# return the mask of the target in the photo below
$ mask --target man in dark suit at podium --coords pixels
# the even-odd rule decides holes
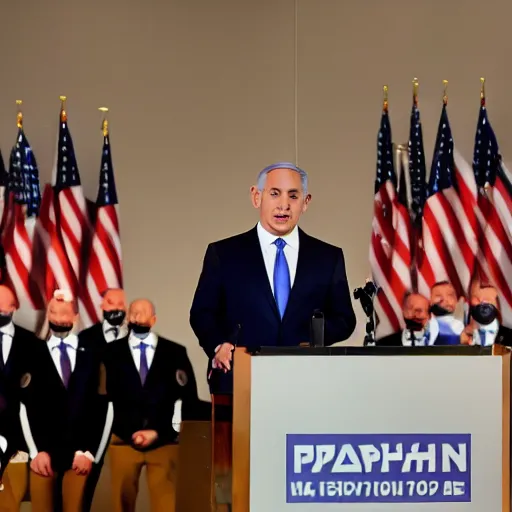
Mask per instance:
[[[232,385],[231,363],[234,346],[294,346],[310,341],[310,324],[315,311],[321,311],[325,319],[325,345],[348,339],[354,330],[356,322],[346,275],[343,250],[310,236],[296,226],[300,217],[308,208],[311,198],[308,189],[307,173],[293,164],[281,162],[270,166],[260,172],[256,185],[251,188],[252,204],[260,213],[260,222],[250,231],[210,244],[207,249],[190,313],[190,324],[209,359],[210,387],[214,393],[231,392]]]

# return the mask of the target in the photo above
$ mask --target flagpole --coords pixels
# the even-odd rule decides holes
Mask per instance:
[[[422,230],[421,219],[414,217],[413,227],[412,231],[411,240],[411,291],[417,293],[418,291],[418,254],[419,244],[421,244],[421,232]],[[419,80],[415,77],[412,82],[413,88],[413,103],[417,108],[418,102]],[[409,156],[409,143],[407,144],[408,152],[408,158]]]

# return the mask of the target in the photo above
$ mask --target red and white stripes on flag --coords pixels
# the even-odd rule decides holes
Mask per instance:
[[[379,288],[373,303],[377,320],[375,338],[379,339],[399,331],[403,322],[401,301],[395,296],[389,279],[392,259],[395,234],[393,224],[393,204],[396,199],[395,185],[388,179],[381,185],[374,198],[374,215],[372,223],[372,232],[370,246],[370,263],[373,280]]]
[[[122,288],[123,284],[122,273],[122,260],[119,221],[117,209],[118,205],[117,193],[111,155],[110,139],[106,122],[104,122],[104,136],[99,181],[99,186],[96,204],[97,211],[94,234],[92,241],[86,285],[93,302],[99,307],[101,300],[101,296],[108,288]]]
[[[422,239],[423,256],[419,272],[421,276],[419,283],[419,292],[428,297],[432,286],[437,282],[447,280],[452,283],[460,296],[467,296],[473,276],[478,250],[478,228],[475,209],[476,205],[475,195],[476,189],[472,170],[458,152],[454,149],[454,180],[456,186],[447,187],[429,196],[426,202],[423,216]]]
[[[45,299],[47,303],[52,299],[55,289],[61,289],[74,290],[76,287],[74,283],[74,276],[70,266],[68,258],[61,239],[58,232],[55,211],[55,200],[53,187],[47,183],[43,192],[39,218],[36,227],[34,242],[34,254],[37,260],[38,270],[37,275],[39,279],[38,283]]]
[[[33,241],[36,217],[26,218],[23,205],[15,203],[10,192],[9,206],[11,206],[10,213],[7,218],[2,235],[2,242],[6,259],[7,279],[15,293],[19,303],[30,304],[31,308],[36,310],[44,308],[42,296],[32,274],[33,260]]]
[[[95,307],[85,286],[86,265],[91,233],[91,229],[86,201],[82,187],[72,139],[69,131],[66,112],[62,106],[60,116],[59,131],[54,173],[54,187],[56,196],[55,209],[57,231],[63,243],[69,263],[73,277],[73,294],[78,297],[81,325],[87,327],[97,322],[98,318]]]

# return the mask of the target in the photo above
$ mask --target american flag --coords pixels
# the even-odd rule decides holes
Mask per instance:
[[[38,287],[32,277],[33,247],[33,239],[36,220],[40,204],[39,175],[36,160],[22,127],[21,116],[18,116],[18,131],[16,143],[11,152],[8,184],[9,194],[8,205],[2,235],[2,242],[5,254],[8,279],[17,296],[19,302],[30,304],[32,308],[37,310],[44,308],[44,302]]]
[[[412,290],[411,267],[412,263],[411,246],[412,225],[408,206],[406,178],[404,164],[404,151],[399,147],[398,153],[400,174],[398,190],[393,203],[393,228],[395,232],[391,260],[391,266],[389,272],[389,283],[394,296],[399,304],[402,304],[405,293]],[[401,328],[404,328],[402,316],[399,316]]]
[[[496,137],[488,119],[484,91],[482,86],[481,102],[476,134],[473,161],[473,170],[478,192],[476,211],[480,229],[479,236],[480,251],[478,255],[479,270],[481,275],[495,285],[499,293],[503,325],[512,326],[512,282],[509,278],[512,274],[512,240],[510,236],[510,226],[506,224],[508,216],[502,213],[502,206],[511,202],[506,178],[501,162],[501,157]]]
[[[123,284],[122,275],[122,261],[119,222],[117,209],[118,201],[113,168],[109,133],[106,120],[104,122],[104,135],[102,152],[98,194],[96,202],[97,209],[94,235],[92,242],[87,279],[87,288],[93,303],[99,308],[102,293],[109,288],[121,288]]]
[[[384,102],[377,144],[377,155],[376,176],[374,190],[374,213],[370,246],[370,263],[373,279],[379,288],[374,303],[377,322],[375,337],[378,339],[396,332],[400,330],[402,321],[401,302],[395,295],[389,280],[390,276],[395,233],[393,222],[393,204],[396,198],[396,176],[394,166],[394,155],[390,122],[389,118],[387,96]]]
[[[95,309],[84,285],[86,258],[90,240],[90,225],[86,200],[83,192],[73,143],[68,125],[67,114],[64,107],[64,101],[61,97],[63,102],[60,118],[57,153],[54,171],[54,188],[57,200],[55,206],[57,230],[63,242],[73,276],[74,282],[72,290],[79,300],[80,316],[83,327],[90,326],[98,320]]]
[[[440,119],[428,187],[428,198],[425,205],[423,220],[423,257],[419,273],[423,277],[428,291],[437,282],[447,280],[453,284],[459,296],[466,296],[473,276],[477,246],[477,240],[475,232],[475,221],[473,217],[474,204],[470,201],[468,210],[465,189],[460,194],[454,156],[454,144],[447,112],[447,100],[445,96]]]
[[[36,233],[34,239],[34,258],[37,264],[34,274],[46,303],[50,301],[55,290],[60,289],[74,290],[76,287],[73,273],[68,260],[65,249],[57,228],[55,209],[55,194],[52,186],[48,184],[44,187],[39,217],[36,227]]]

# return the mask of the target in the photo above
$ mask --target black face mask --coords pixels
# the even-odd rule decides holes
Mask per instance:
[[[498,312],[497,308],[493,305],[488,303],[482,303],[475,306],[471,306],[470,311],[471,317],[477,322],[482,325],[488,325],[494,321],[498,317]]]
[[[57,334],[66,333],[71,331],[74,325],[70,324],[56,324],[52,322],[49,322],[49,327],[51,331]]]
[[[147,325],[142,325],[137,323],[131,322],[130,322],[128,326],[131,331],[135,334],[146,334],[150,332],[151,327]]]
[[[108,311],[104,311],[103,313],[103,317],[105,321],[106,321],[113,326],[120,326],[123,322],[126,316],[126,312],[122,310],[112,310]]]
[[[12,313],[4,314],[6,313],[0,313],[0,327],[3,327],[10,323],[12,320]]]
[[[433,304],[430,308],[430,313],[437,317],[441,317],[446,316],[452,314],[452,313],[445,308],[443,307],[439,304]]]
[[[407,331],[408,330],[417,331],[422,331],[424,327],[422,323],[416,320],[412,319],[405,319],[405,323]]]

